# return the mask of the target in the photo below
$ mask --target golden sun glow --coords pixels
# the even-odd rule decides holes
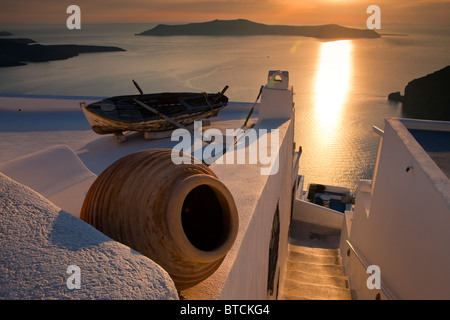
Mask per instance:
[[[347,96],[350,84],[350,77],[352,70],[352,44],[350,40],[341,40],[343,41],[325,42],[321,43],[318,69],[315,86],[315,112],[321,128],[324,132],[330,132],[339,122],[340,115]]]

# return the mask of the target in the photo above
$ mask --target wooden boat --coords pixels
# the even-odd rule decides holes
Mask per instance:
[[[220,93],[165,92],[167,93],[143,94],[139,87],[137,86],[141,94],[135,95],[127,95],[111,97],[88,105],[81,103],[82,109],[93,131],[99,134],[110,134],[121,135],[124,131],[155,132],[168,131],[188,126],[197,120],[204,119],[217,116],[218,112],[227,105],[228,99],[224,94],[228,87],[227,85]]]

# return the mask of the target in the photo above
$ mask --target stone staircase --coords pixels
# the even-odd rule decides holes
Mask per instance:
[[[349,280],[345,275],[341,262],[341,258],[337,246],[339,235],[332,230],[321,230],[317,233],[311,231],[312,226],[303,226],[292,226],[290,242],[288,250],[288,256],[285,279],[280,289],[278,300],[351,300],[352,296],[349,286]]]

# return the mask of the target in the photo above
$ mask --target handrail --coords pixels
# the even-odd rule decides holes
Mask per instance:
[[[353,246],[348,239],[346,242],[349,247],[353,252],[360,262],[364,267],[367,271],[368,267],[368,266],[361,257]],[[389,292],[381,283],[381,278],[379,283],[380,287],[380,290],[387,296],[389,300],[394,300],[392,296]]]
[[[384,133],[385,132],[381,129],[375,126],[373,126],[372,129],[373,129],[372,133],[377,136],[381,138],[383,137]]]

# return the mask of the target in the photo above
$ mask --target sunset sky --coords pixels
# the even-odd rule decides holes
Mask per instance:
[[[343,25],[364,26],[369,15],[365,12],[369,5],[378,5],[381,9],[382,22],[389,23],[418,23],[441,24],[449,23],[450,11],[450,0],[276,0],[104,0],[89,1],[85,0],[64,1],[58,0],[14,0],[2,5],[2,9],[0,13],[0,23],[65,23],[68,16],[65,9],[72,4],[77,4],[81,9],[82,23],[111,23],[134,22],[155,23],[200,22],[218,19],[233,19],[242,18],[269,24],[286,24],[297,25],[335,23]]]

